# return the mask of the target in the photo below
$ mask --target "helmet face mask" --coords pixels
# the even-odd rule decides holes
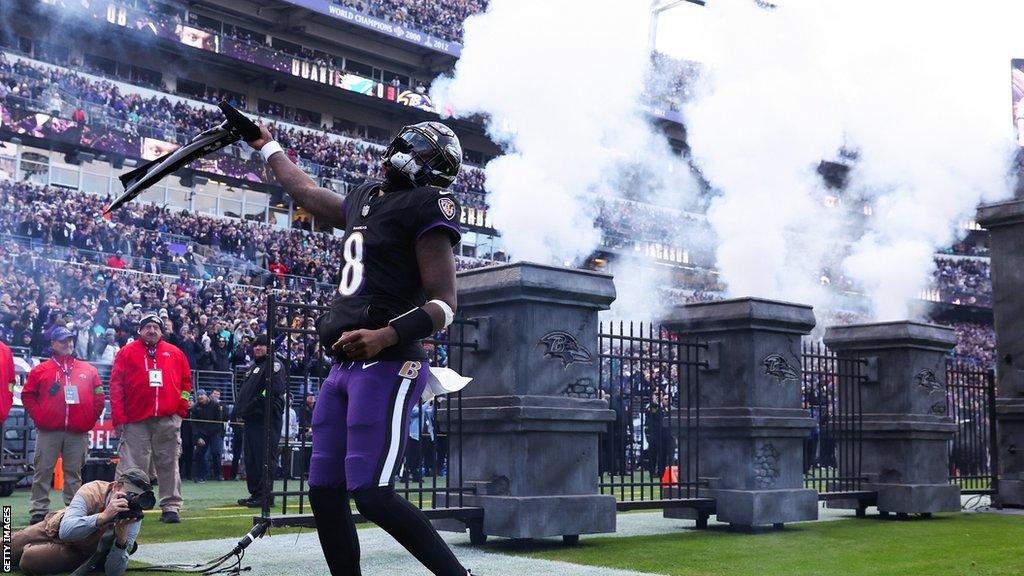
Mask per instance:
[[[438,122],[424,122],[403,128],[385,151],[383,161],[386,178],[395,183],[410,183],[416,186],[436,186],[444,188],[450,186],[457,176],[461,167],[462,155],[461,146],[456,135],[446,126]]]

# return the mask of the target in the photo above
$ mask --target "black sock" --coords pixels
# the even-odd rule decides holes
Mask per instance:
[[[385,530],[410,552],[429,570],[437,576],[466,576],[467,572],[421,511],[405,499],[397,495],[391,486],[365,489],[352,492],[358,509],[363,516]]]
[[[346,484],[335,487],[310,487],[309,497],[317,528],[318,537],[328,566],[332,576],[361,576],[359,542],[351,512]]]

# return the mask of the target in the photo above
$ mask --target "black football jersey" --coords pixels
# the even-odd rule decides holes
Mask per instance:
[[[386,326],[391,319],[425,304],[426,298],[415,253],[415,243],[425,232],[438,228],[448,232],[454,247],[462,238],[459,225],[461,209],[456,197],[449,191],[434,187],[424,187],[379,194],[379,181],[358,185],[346,198],[344,206],[346,227],[341,260],[336,263],[340,267],[338,292],[330,310],[321,317],[317,325],[321,344],[328,353],[343,332],[360,328],[378,329]],[[382,350],[376,358],[383,360],[427,359],[420,342],[410,342]]]

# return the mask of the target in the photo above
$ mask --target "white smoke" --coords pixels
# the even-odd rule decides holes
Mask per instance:
[[[686,111],[689,145],[706,178],[722,193],[709,209],[709,218],[720,240],[716,260],[732,294],[766,296],[821,304],[827,299],[816,274],[847,239],[854,242],[842,268],[867,291],[878,319],[896,319],[909,315],[908,303],[926,287],[933,268],[932,253],[954,240],[959,221],[970,217],[979,201],[1008,194],[1006,174],[1013,141],[1008,79],[1011,57],[1024,55],[1018,23],[1024,20],[1024,3],[1013,1],[964,2],[952,0],[784,0],[773,11],[760,8],[751,0],[718,0],[708,3],[701,53],[708,67],[706,83]],[[824,191],[815,170],[819,160],[833,158],[842,146],[860,151],[843,209],[824,208]],[[874,207],[866,228],[846,239],[861,197]]]
[[[638,104],[650,64],[648,45],[649,4],[643,1],[597,0],[492,0],[486,12],[465,21],[464,49],[452,76],[436,79],[430,94],[437,105],[457,116],[486,114],[489,135],[506,149],[504,154],[486,165],[486,184],[491,217],[501,232],[508,253],[516,259],[561,264],[579,264],[599,246],[600,234],[594,223],[597,214],[592,195],[616,195],[625,173],[641,164],[641,170],[656,177],[635,183],[643,197],[664,199],[672,193],[692,193],[693,181],[684,164],[671,154],[664,137],[653,129]]]

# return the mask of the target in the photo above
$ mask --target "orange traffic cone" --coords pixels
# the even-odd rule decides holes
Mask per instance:
[[[53,486],[55,490],[63,490],[64,476],[62,464],[62,457],[58,456],[56,463],[55,468],[53,479]]]
[[[678,466],[673,465],[665,468],[664,472],[661,479],[661,487],[664,489],[677,484],[678,482]]]

